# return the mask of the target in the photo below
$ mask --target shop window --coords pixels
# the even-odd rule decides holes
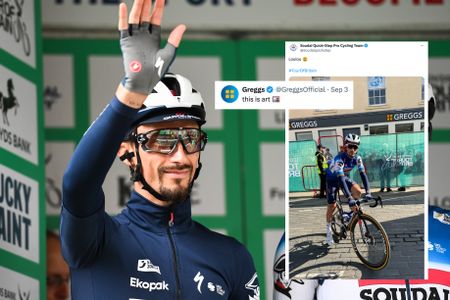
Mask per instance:
[[[404,124],[396,124],[395,127],[395,131],[396,133],[405,132],[413,132],[414,130],[414,124],[412,123],[408,123]]]
[[[359,127],[355,127],[353,128],[344,128],[343,131],[343,136],[345,139],[345,135],[346,137],[349,133],[358,134],[356,135],[361,135],[361,129]]]
[[[312,131],[307,131],[309,132],[299,132],[295,133],[296,139],[296,141],[302,141],[313,140],[313,136]]]
[[[387,134],[388,132],[388,125],[382,125],[378,126],[370,126],[369,130],[370,134],[370,135]]]

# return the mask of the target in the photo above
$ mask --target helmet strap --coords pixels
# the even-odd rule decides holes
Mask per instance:
[[[134,152],[130,152],[126,151],[126,152],[118,158],[122,161],[126,160],[130,161],[134,156],[135,155]]]
[[[200,157],[199,159],[198,166],[196,170],[195,171],[191,185],[193,185],[194,181],[196,180],[200,173],[202,167],[202,163],[200,161]]]

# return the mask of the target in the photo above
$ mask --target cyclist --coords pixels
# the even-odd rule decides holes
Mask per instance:
[[[234,239],[209,230],[191,219],[190,194],[193,182],[200,172],[200,153],[205,147],[207,136],[200,128],[206,122],[203,100],[187,79],[179,75],[165,74],[183,34],[184,26],[178,27],[169,35],[169,44],[163,49],[159,49],[161,18],[165,1],[156,0],[154,12],[150,15],[152,0],[136,0],[133,5],[128,22],[125,3],[121,3],[119,9],[119,27],[121,34],[121,45],[126,75],[110,103],[86,132],[78,145],[65,173],[63,181],[63,204],[61,216],[61,233],[63,254],[71,269],[71,281],[72,299],[259,299],[259,285],[252,259],[245,247]],[[105,200],[101,185],[117,154],[131,170],[134,190],[126,208],[117,216],[111,217],[105,213]]]
[[[354,181],[348,177],[349,173],[356,167],[358,168],[365,190],[367,196],[371,197],[369,183],[361,157],[357,154],[360,143],[360,138],[357,134],[349,133],[345,138],[343,151],[336,155],[329,166],[326,176],[327,190],[327,199],[328,203],[326,215],[326,240],[329,246],[334,244],[332,236],[331,222],[333,212],[336,207],[337,190],[341,188],[345,196],[349,201],[350,208],[354,211],[356,210],[356,199],[360,199],[362,192],[361,187]]]

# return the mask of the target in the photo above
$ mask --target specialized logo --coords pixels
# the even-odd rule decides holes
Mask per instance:
[[[158,76],[161,77],[162,69],[164,64],[164,60],[160,57],[158,57],[156,62],[154,66],[157,68],[158,68]]]
[[[140,72],[142,68],[142,64],[138,61],[136,60],[134,60],[130,62],[129,67],[130,71],[134,73]]]
[[[204,276],[199,272],[195,275],[194,280],[194,282],[198,283],[197,284],[197,289],[201,295],[202,293],[201,288],[202,282],[203,284]]]
[[[296,51],[297,49],[297,45],[295,44],[291,44],[289,47],[291,51]]]
[[[258,300],[260,299],[260,295],[258,278],[256,272],[255,272],[251,279],[245,284],[245,288],[253,292],[253,295],[249,295],[249,300]]]
[[[151,282],[143,281],[138,278],[132,277],[130,277],[130,286],[136,288],[144,289],[150,291],[148,292],[156,291],[160,291],[164,290],[168,291],[169,289],[169,284],[164,281],[158,282]]]
[[[206,285],[207,290],[205,291],[219,294],[220,296],[224,296],[226,292],[225,291],[223,287],[221,285],[208,281]],[[193,280],[197,283],[197,289],[201,295],[202,293],[202,284],[205,279],[205,276],[200,273],[202,272],[197,272]]]
[[[236,87],[232,85],[228,85],[224,87],[221,92],[221,96],[224,101],[228,103],[232,103],[236,101],[238,99],[239,93]]]
[[[14,108],[15,110],[15,116],[17,113],[17,109],[19,105],[18,101],[14,94],[14,85],[12,80],[11,78],[7,80],[7,92],[5,96],[0,90],[0,110],[2,111],[3,123],[9,126],[8,112],[9,110]]]
[[[148,259],[139,259],[138,262],[137,267],[137,271],[142,272],[150,272],[157,273],[161,275],[160,268],[159,266],[153,265],[151,261]]]

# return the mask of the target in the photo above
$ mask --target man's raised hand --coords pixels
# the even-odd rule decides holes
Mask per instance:
[[[120,32],[120,42],[123,58],[125,73],[125,77],[122,84],[128,91],[146,95],[150,93],[158,82],[164,75],[175,58],[176,49],[179,45],[186,27],[183,25],[179,25],[169,34],[168,42],[164,48],[160,49],[161,35],[161,27],[160,27],[164,9],[164,0],[156,0],[153,10],[151,0],[135,0],[128,18],[127,15],[127,7],[125,3],[121,3],[119,7],[119,17],[118,28]]]

